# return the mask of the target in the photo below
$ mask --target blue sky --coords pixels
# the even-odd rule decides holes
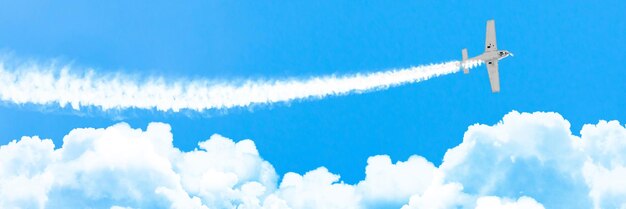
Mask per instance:
[[[186,5],[163,2],[151,3],[85,3],[81,1],[62,3],[20,1],[4,3],[0,19],[2,48],[20,58],[45,60],[55,58],[104,71],[112,70],[149,75],[230,79],[294,77],[376,71],[460,59],[460,48],[467,47],[471,55],[481,53],[484,41],[484,21],[496,19],[499,47],[514,52],[516,56],[501,62],[502,93],[495,95],[489,92],[488,79],[483,66],[467,76],[458,74],[379,92],[257,108],[251,111],[237,110],[210,117],[140,112],[124,121],[140,128],[152,120],[171,123],[179,147],[190,149],[214,132],[236,139],[253,138],[266,159],[274,163],[278,171],[304,171],[323,165],[340,174],[348,183],[362,178],[366,157],[377,154],[388,154],[399,160],[417,153],[435,162],[440,161],[447,148],[459,143],[468,125],[479,123],[494,124],[508,111],[556,111],[569,118],[576,132],[583,123],[606,119],[626,119],[623,69],[625,17],[620,14],[623,3],[616,1],[601,4],[491,1],[471,3],[416,2],[390,4],[382,1],[364,4],[345,2],[260,3],[196,2]],[[58,140],[74,127],[105,127],[117,122],[106,116],[81,116],[3,105],[1,122],[5,141],[31,134]]]
[[[586,2],[526,1],[436,2],[426,1],[398,2],[378,1],[355,4],[351,1],[244,2],[225,1],[177,3],[112,1],[91,3],[80,1],[47,2],[37,1],[2,2],[0,9],[0,49],[18,59],[48,60],[55,59],[78,66],[92,67],[101,72],[120,72],[148,76],[164,76],[170,78],[202,78],[222,80],[305,77],[333,74],[338,75],[378,71],[461,59],[461,49],[467,47],[471,56],[482,52],[486,20],[495,18],[499,48],[511,51],[516,56],[500,61],[501,93],[491,94],[485,67],[475,68],[469,76],[459,73],[382,91],[273,105],[197,114],[162,113],[157,111],[129,111],[122,113],[122,119],[94,110],[80,114],[52,107],[19,106],[8,102],[0,106],[0,144],[27,135],[36,135],[53,140],[57,146],[70,130],[81,127],[106,127],[122,121],[136,128],[145,128],[149,122],[164,122],[171,125],[176,147],[190,151],[215,132],[233,139],[253,139],[262,157],[273,164],[279,174],[291,171],[302,173],[323,165],[350,184],[363,179],[368,156],[387,154],[396,162],[416,153],[439,165],[446,150],[460,144],[469,125],[477,123],[493,125],[512,110],[524,112],[557,111],[571,123],[573,133],[577,135],[583,124],[606,120],[626,121],[626,77],[624,73],[626,17],[623,13],[626,5],[623,1]]]

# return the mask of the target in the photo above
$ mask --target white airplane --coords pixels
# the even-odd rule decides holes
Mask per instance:
[[[468,75],[469,71],[467,64],[468,61],[481,61],[486,63],[491,87],[493,93],[496,93],[500,91],[499,75],[498,68],[498,61],[510,55],[513,56],[513,54],[506,50],[498,50],[496,42],[495,24],[495,20],[487,20],[486,33],[485,49],[484,53],[475,57],[468,59],[468,54],[466,48],[462,50],[462,56],[463,60],[462,65],[464,69],[464,73]]]

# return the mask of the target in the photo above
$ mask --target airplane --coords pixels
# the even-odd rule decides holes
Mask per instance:
[[[485,50],[482,54],[472,58],[468,60],[468,55],[467,48],[462,49],[462,64],[465,75],[469,73],[467,61],[481,61],[486,63],[491,87],[493,93],[497,93],[500,92],[500,87],[498,67],[498,61],[504,58],[509,56],[513,56],[513,54],[506,50],[498,50],[496,42],[495,24],[495,20],[488,20],[486,27],[486,33]]]

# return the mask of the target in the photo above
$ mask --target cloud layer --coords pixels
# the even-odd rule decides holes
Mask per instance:
[[[190,110],[201,111],[211,109],[220,109],[236,107],[244,107],[256,104],[266,104],[354,93],[383,89],[394,86],[426,80],[430,78],[457,72],[459,71],[460,62],[456,61],[372,73],[341,76],[328,76],[299,79],[233,82],[223,81],[211,81],[203,79],[183,80],[166,80],[162,78],[139,79],[135,76],[119,74],[99,74],[90,69],[86,70],[73,70],[68,66],[33,64],[9,64],[5,61],[0,61],[0,100],[17,104],[58,105],[64,107],[68,105],[77,110],[83,107],[95,107],[103,110],[132,108],[143,109],[155,109],[161,111],[171,111]],[[467,63],[474,68],[479,62]]]
[[[462,143],[448,151],[439,167],[422,157],[415,155],[404,161],[393,162],[387,155],[372,156],[367,161],[366,178],[354,185],[342,183],[339,176],[322,167],[300,174],[289,172],[278,182],[278,176],[270,163],[262,159],[252,140],[234,141],[219,135],[212,135],[208,140],[200,142],[197,149],[189,152],[183,152],[172,146],[173,137],[168,124],[151,123],[146,130],[134,129],[124,123],[101,129],[86,128],[74,130],[64,137],[62,146],[56,150],[51,140],[34,137],[25,137],[0,147],[0,208],[265,208],[269,209],[296,208],[513,208],[626,208],[626,128],[616,121],[602,121],[584,126],[579,137],[571,133],[569,122],[556,113],[526,113],[510,112],[496,125],[473,125],[468,128]]]

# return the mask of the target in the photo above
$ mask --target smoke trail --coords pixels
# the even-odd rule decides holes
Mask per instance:
[[[69,67],[43,66],[39,65],[19,66],[7,70],[5,62],[0,62],[0,100],[20,104],[31,104],[44,105],[57,104],[63,107],[69,104],[75,110],[88,106],[98,107],[104,110],[134,108],[177,112],[183,109],[188,109],[198,111],[248,106],[254,104],[264,104],[289,101],[301,99],[318,98],[334,95],[339,95],[383,89],[394,86],[422,81],[430,78],[457,72],[460,68],[460,61],[453,61],[440,64],[434,64],[372,73],[341,76],[327,76],[304,79],[293,79],[270,81],[247,81],[240,84],[202,80],[189,80],[167,81],[163,78],[145,79],[137,79],[132,76],[116,74],[98,74],[90,70],[82,74],[70,73]],[[472,67],[479,66],[479,62],[467,63]]]

